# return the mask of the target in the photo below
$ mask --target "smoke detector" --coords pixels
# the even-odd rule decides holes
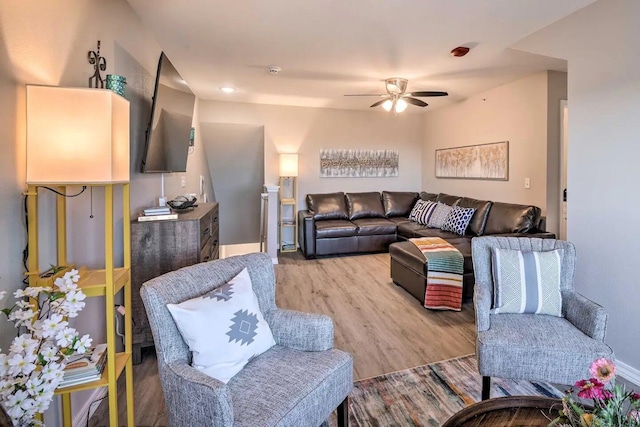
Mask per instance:
[[[269,66],[268,68],[268,72],[271,74],[275,75],[279,73],[281,71],[281,67],[277,66]]]

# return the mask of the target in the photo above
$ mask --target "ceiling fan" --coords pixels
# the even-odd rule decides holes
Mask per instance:
[[[425,97],[448,96],[448,92],[434,91],[428,91],[406,92],[408,80],[404,78],[393,77],[385,79],[386,94],[350,94],[344,96],[373,96],[386,98],[372,104],[370,107],[376,107],[380,105],[387,111],[393,111],[397,113],[403,112],[407,107],[409,103],[420,107],[425,107],[429,104],[415,97]]]

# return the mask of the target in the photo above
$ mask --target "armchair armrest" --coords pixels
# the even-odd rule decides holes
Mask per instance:
[[[306,313],[290,310],[276,309],[266,313],[265,318],[271,329],[277,344],[294,349],[305,351],[323,351],[333,348],[334,331],[332,319],[326,315],[311,313]]]
[[[487,331],[490,327],[490,313],[492,302],[492,296],[488,286],[477,282],[474,287],[474,304],[475,310],[477,331]]]
[[[169,364],[160,364],[160,373],[162,381],[170,425],[179,427],[184,426],[203,425],[219,427],[229,427],[233,425],[234,416],[230,389],[224,383],[209,376],[192,367],[185,361],[176,361]]]
[[[562,296],[563,314],[566,319],[584,333],[595,340],[603,342],[605,337],[608,315],[600,305],[573,291],[562,291]]]

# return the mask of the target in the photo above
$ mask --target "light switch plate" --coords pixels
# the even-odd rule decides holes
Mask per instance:
[[[525,182],[524,185],[525,189],[530,189],[531,187],[531,185],[530,178],[525,178]]]

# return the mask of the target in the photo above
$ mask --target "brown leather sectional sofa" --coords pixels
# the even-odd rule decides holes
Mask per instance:
[[[469,296],[473,286],[473,268],[471,258],[471,239],[476,236],[485,235],[520,236],[554,238],[555,234],[544,231],[544,221],[539,207],[481,200],[445,194],[382,191],[382,192],[307,194],[307,210],[298,211],[299,226],[298,243],[306,258],[329,255],[386,251],[391,243],[417,237],[441,237],[457,248],[465,257],[464,268],[465,296]],[[418,198],[476,209],[464,236],[419,224],[407,218]],[[418,251],[405,250],[395,254],[396,261],[406,260],[408,266],[416,264],[409,259],[423,255]]]

